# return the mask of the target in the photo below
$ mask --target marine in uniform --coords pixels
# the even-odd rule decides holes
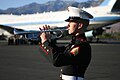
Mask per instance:
[[[61,67],[61,74],[60,76],[61,80],[82,80],[84,79],[84,75],[87,68],[90,62],[91,58],[91,47],[88,42],[85,36],[85,33],[84,33],[86,29],[89,24],[89,19],[93,17],[88,13],[78,8],[74,7],[68,7],[69,18],[65,20],[65,21],[69,22],[67,27],[68,29],[68,33],[72,35],[72,38],[71,43],[66,46],[61,46],[61,47],[56,45],[56,41],[55,43],[54,40],[50,38],[50,34],[48,32],[44,33],[46,32],[40,34],[41,39],[42,41],[42,45],[41,43],[40,48],[45,54],[45,55],[50,62],[55,66],[57,67]],[[50,27],[46,25],[42,27],[46,30],[50,29]]]

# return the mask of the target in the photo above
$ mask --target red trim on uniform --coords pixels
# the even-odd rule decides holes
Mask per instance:
[[[83,38],[77,38],[77,40],[80,40],[82,42],[87,42],[87,39]]]
[[[40,44],[40,48],[46,53],[47,56],[48,54],[48,53]]]

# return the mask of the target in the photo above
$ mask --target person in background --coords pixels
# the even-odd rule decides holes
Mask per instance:
[[[60,78],[62,80],[84,80],[84,78],[85,72],[91,60],[91,47],[88,42],[85,35],[86,28],[88,27],[89,23],[89,19],[92,18],[92,15],[78,8],[69,6],[71,7],[68,7],[69,18],[64,21],[69,22],[67,26],[68,32],[68,34],[72,35],[71,43],[66,46],[60,46],[58,47],[54,41],[54,40],[51,39],[51,34],[48,32],[46,32],[40,33],[41,42],[40,49],[46,54],[47,58],[53,65],[57,67],[61,67],[61,71]],[[44,27],[43,25],[43,29],[40,28],[40,30],[50,30],[50,26],[49,25],[45,25]]]

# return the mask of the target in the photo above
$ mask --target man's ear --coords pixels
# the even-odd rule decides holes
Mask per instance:
[[[81,29],[83,26],[83,24],[81,23],[78,24],[78,29]]]

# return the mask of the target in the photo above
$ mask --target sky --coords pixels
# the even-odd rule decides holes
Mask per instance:
[[[33,2],[36,2],[41,4],[49,1],[56,1],[54,0],[0,0],[0,9],[4,10],[8,8],[14,8],[22,6],[29,4]],[[88,0],[72,0],[75,1],[80,2],[84,2]],[[73,1],[71,0],[65,0],[68,1]]]

